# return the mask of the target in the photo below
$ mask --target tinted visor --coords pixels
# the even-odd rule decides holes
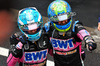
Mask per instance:
[[[65,13],[57,15],[56,16],[50,17],[50,21],[56,22],[66,20],[71,18],[71,16],[75,16],[77,14],[74,12],[67,12],[69,13]]]
[[[58,25],[66,25],[68,22],[69,24],[69,22],[71,18],[66,20],[56,22],[52,22]]]

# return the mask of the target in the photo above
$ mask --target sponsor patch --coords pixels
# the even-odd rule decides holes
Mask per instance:
[[[42,62],[47,59],[47,57],[48,49],[44,49],[46,50],[32,52],[26,52],[24,53],[25,55],[24,59],[26,63],[37,63]]]
[[[73,54],[77,52],[76,48],[75,50],[67,52],[61,52],[57,51],[55,52],[59,55],[68,55]]]

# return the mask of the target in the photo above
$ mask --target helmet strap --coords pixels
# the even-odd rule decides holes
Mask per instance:
[[[37,45],[36,40],[34,43]]]

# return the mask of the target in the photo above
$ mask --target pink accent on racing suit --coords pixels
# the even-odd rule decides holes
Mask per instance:
[[[90,37],[90,34],[87,30],[83,29],[84,30],[80,30],[77,34],[77,35],[82,41],[84,38],[84,37],[89,35]],[[81,50],[81,44],[79,47],[80,53],[80,58],[82,53]]]
[[[79,45],[79,46],[80,58],[82,53],[81,52],[82,48],[80,47],[83,45]],[[81,57],[81,59],[82,59],[82,58]]]
[[[51,49],[50,48],[49,55],[53,56],[53,50]]]
[[[18,42],[18,44],[16,46],[17,49],[22,49],[23,44],[20,42]]]
[[[80,30],[77,34],[78,37],[82,40],[83,40],[85,36],[90,35],[90,34],[87,30],[83,29],[84,30]]]
[[[7,59],[7,65],[10,66],[15,66],[16,62],[20,59],[18,58],[16,58],[10,53],[9,57]]]

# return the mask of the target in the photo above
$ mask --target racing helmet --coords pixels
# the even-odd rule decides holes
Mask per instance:
[[[43,26],[43,20],[41,15],[35,7],[27,7],[29,8],[25,8],[20,10],[18,15],[18,19],[17,24],[18,22],[18,26],[21,32],[27,37],[29,41],[36,41],[41,37]]]
[[[48,7],[48,12],[47,10],[48,17],[51,23],[54,27],[55,29],[61,32],[65,32],[69,30],[71,27],[72,19],[73,13],[72,13],[70,5],[65,1],[61,0],[57,0],[55,1],[54,1],[51,3],[50,4]],[[61,23],[63,24],[60,24]]]

